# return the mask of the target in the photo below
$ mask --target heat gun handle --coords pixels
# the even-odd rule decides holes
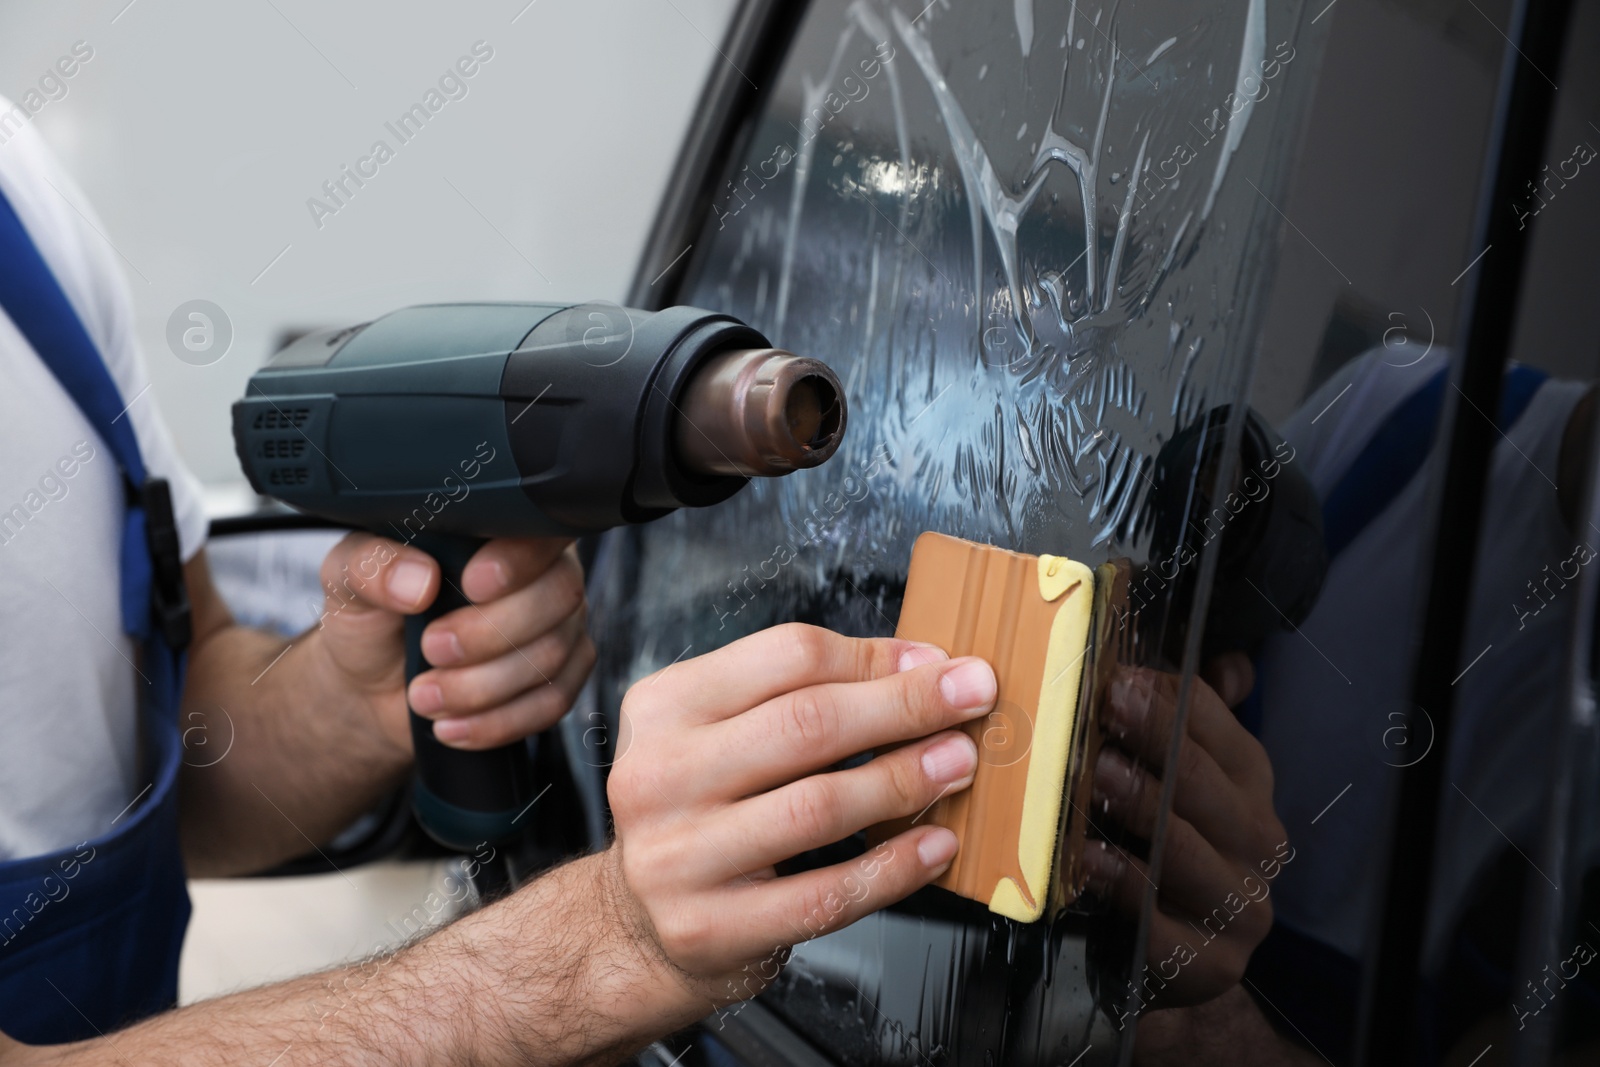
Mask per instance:
[[[533,798],[532,765],[527,742],[519,741],[489,750],[467,751],[444,746],[434,735],[432,721],[411,710],[410,720],[415,756],[413,807],[419,823],[434,840],[449,848],[469,854],[483,844],[496,845],[519,833],[518,819]],[[469,604],[461,589],[462,570],[484,541],[474,538],[422,534],[412,544],[433,556],[441,566],[442,578],[439,595],[428,609],[405,620],[405,663],[407,684],[430,667],[421,650],[421,635],[431,621]]]

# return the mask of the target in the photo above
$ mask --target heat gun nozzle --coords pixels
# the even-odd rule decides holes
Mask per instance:
[[[775,477],[820,465],[834,454],[843,436],[847,415],[843,388],[831,369],[819,361],[771,348],[730,350],[711,357],[697,370],[684,388],[675,439],[679,460],[689,469],[701,474]]]

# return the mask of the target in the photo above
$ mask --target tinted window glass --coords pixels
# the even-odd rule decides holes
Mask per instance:
[[[1211,507],[1193,492],[1238,482],[1221,446],[1249,374],[1287,160],[1282,148],[1303,113],[1317,58],[1297,30],[1298,10],[1252,2],[1123,5],[935,4],[922,11],[828,0],[814,4],[742,153],[727,175],[678,300],[738,314],[781,346],[828,360],[847,384],[851,413],[846,445],[826,467],[750,488],[713,512],[678,514],[612,543],[637,587],[603,605],[620,684],[774,623],[802,619],[856,635],[892,633],[912,542],[925,529],[1095,564],[1124,558],[1138,578],[1170,564],[1171,574],[1144,582],[1137,623],[1115,639],[1123,658],[1181,678],[1186,616],[1203,599],[1205,538],[1178,564],[1179,531]],[[804,946],[766,1002],[845,1062],[1066,1061],[1090,1044],[1113,1055],[1135,980],[1136,923],[1086,897],[1054,922],[1019,925],[934,891],[893,912]]]

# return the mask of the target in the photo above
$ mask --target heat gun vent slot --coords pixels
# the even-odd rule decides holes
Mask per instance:
[[[308,467],[300,467],[279,467],[271,468],[267,473],[267,481],[270,486],[277,487],[290,487],[306,485],[310,479],[310,472]]]
[[[300,459],[307,449],[307,440],[303,437],[298,438],[269,438],[260,442],[259,455],[265,459]]]
[[[254,417],[253,428],[259,430],[298,429],[305,425],[310,415],[310,409],[306,407],[284,409],[275,407],[271,410],[258,412]]]

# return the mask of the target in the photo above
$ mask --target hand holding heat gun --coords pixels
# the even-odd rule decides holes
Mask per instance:
[[[284,349],[254,375],[233,410],[234,444],[254,489],[309,513],[415,545],[437,558],[444,578],[436,601],[406,624],[406,682],[428,668],[419,639],[430,620],[468,604],[460,588],[461,571],[485,538],[575,536],[655,519],[679,507],[712,505],[735,494],[751,477],[773,477],[819,465],[836,452],[847,423],[842,386],[826,364],[771,348],[763,335],[730,317],[684,306],[651,313],[601,304],[464,304],[409,307],[360,326],[308,335]],[[431,722],[412,711],[411,722],[416,761],[413,801],[419,821],[433,838],[461,852],[509,838],[534,793],[526,747],[521,741],[488,751],[452,750],[435,739]]]

